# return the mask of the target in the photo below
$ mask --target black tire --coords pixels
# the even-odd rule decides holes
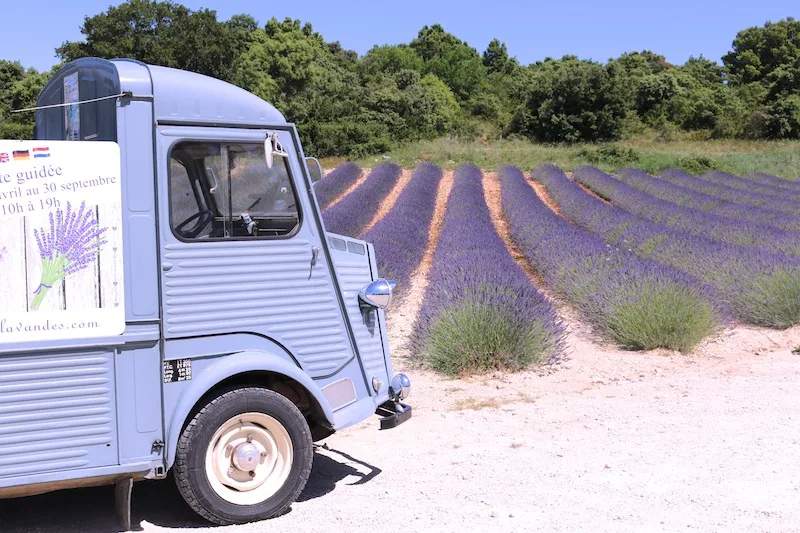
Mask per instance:
[[[208,403],[197,413],[185,428],[178,442],[174,467],[174,475],[178,489],[189,506],[198,514],[214,524],[223,525],[237,524],[272,518],[285,513],[296,500],[306,485],[313,462],[313,447],[311,435],[307,422],[296,406],[285,397],[271,390],[257,387],[247,387],[226,392]],[[218,495],[209,482],[205,467],[205,453],[215,432],[232,417],[247,412],[260,412],[270,415],[283,425],[292,440],[293,458],[289,477],[276,493],[262,502],[252,505],[239,505],[229,502]]]

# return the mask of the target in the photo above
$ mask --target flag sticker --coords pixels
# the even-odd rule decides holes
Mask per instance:
[[[18,151],[13,151],[13,157],[14,161],[18,161],[29,160],[30,158],[30,154],[28,150],[16,150]]]
[[[33,157],[36,158],[45,158],[50,156],[49,149],[49,147],[35,147],[32,149],[33,153]]]
[[[0,153],[0,163],[4,163],[9,162],[9,157],[8,153],[7,153],[3,152],[5,153]]]

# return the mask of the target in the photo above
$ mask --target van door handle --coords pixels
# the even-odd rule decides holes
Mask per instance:
[[[318,246],[312,246],[311,253],[312,251],[312,256],[310,266],[309,280],[310,279],[313,272],[313,270],[318,260],[320,249]]]

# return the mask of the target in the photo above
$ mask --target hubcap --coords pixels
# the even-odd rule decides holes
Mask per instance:
[[[243,443],[236,446],[233,456],[233,460],[234,466],[240,470],[247,471],[255,470],[261,460],[261,452],[257,446],[251,443]]]
[[[219,428],[211,440],[206,453],[206,473],[211,486],[220,497],[232,503],[240,505],[253,505],[264,501],[276,493],[288,479],[293,460],[293,450],[291,438],[281,423],[274,418],[263,413],[252,412],[239,415],[230,419]]]

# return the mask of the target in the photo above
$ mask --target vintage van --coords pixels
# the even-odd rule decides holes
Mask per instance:
[[[37,101],[34,140],[0,142],[0,235],[5,287],[0,288],[0,497],[15,497],[87,485],[115,484],[119,519],[129,528],[133,481],[164,478],[171,470],[182,495],[195,512],[220,525],[270,518],[284,512],[302,492],[312,467],[313,443],[377,414],[381,429],[393,428],[411,417],[408,376],[393,373],[384,314],[395,284],[379,277],[374,250],[370,243],[326,232],[312,186],[322,173],[316,160],[305,158],[296,128],[272,105],[233,85],[198,74],[121,59],[82,58],[67,64],[45,85]]]

